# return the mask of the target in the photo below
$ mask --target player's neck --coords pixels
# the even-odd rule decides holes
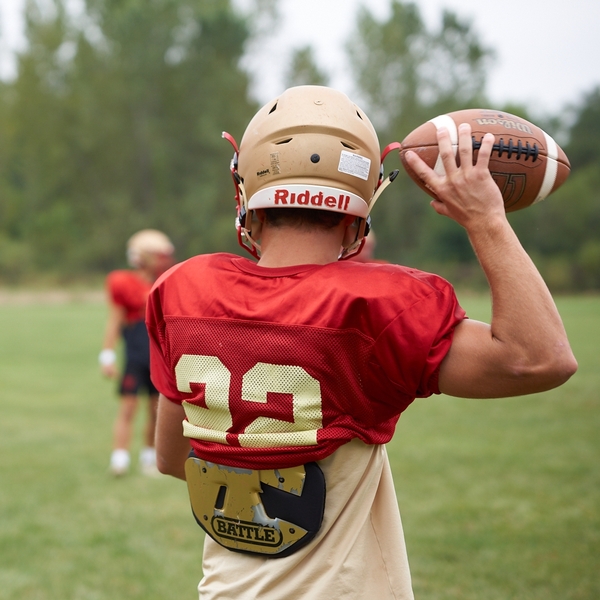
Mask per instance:
[[[337,261],[340,252],[343,233],[342,229],[323,230],[317,229],[310,231],[288,227],[281,227],[273,228],[266,226],[263,231],[262,240],[262,254],[258,264],[261,266],[274,268],[307,264],[326,264]]]

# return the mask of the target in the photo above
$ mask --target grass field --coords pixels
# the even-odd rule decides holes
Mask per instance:
[[[401,418],[396,436],[389,448],[407,539],[417,600],[596,600],[600,598],[600,297],[560,298],[559,303],[581,369],[564,387],[542,395],[507,400],[477,401],[439,397],[417,401]],[[197,598],[196,585],[201,576],[202,536],[190,513],[184,483],[164,477],[148,479],[137,473],[116,481],[106,474],[115,406],[114,384],[100,378],[96,361],[106,312],[100,302],[72,302],[63,304],[0,305],[0,600],[179,600]],[[467,295],[460,299],[472,317],[488,319],[487,298]]]

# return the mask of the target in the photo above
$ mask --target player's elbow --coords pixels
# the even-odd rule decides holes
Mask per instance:
[[[156,464],[158,471],[163,474],[179,478],[182,478],[182,472],[183,470],[181,461],[175,460],[167,455],[162,454],[157,452]]]
[[[169,461],[165,460],[165,458],[159,454],[157,454],[156,463],[157,468],[161,474],[170,475],[171,473],[171,465]]]
[[[576,358],[570,350],[563,356],[557,360],[555,365],[553,365],[552,369],[556,383],[555,388],[563,384],[571,378],[576,372],[578,368],[578,364]]]
[[[568,344],[561,346],[552,353],[541,354],[537,354],[515,369],[516,376],[522,380],[529,380],[533,392],[549,390],[561,386],[571,378],[577,370],[578,366],[577,362]]]
[[[189,450],[189,446],[186,439],[186,444],[181,446],[183,447],[176,452],[168,451],[162,453],[160,447],[157,443],[157,452],[156,465],[160,473],[174,477],[182,480],[186,480],[185,468],[185,464]],[[186,450],[184,452],[179,450]]]

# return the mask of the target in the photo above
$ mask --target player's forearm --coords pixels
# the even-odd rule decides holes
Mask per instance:
[[[102,345],[102,349],[99,355],[99,361],[101,370],[104,375],[111,378],[117,377],[118,373],[116,364],[117,358],[115,350],[119,339],[122,320],[122,314],[120,310],[111,303],[109,306],[109,314],[106,325]]]
[[[102,349],[107,349],[114,350],[116,347],[119,339],[119,335],[111,330],[106,329],[102,344]]]
[[[121,329],[125,320],[124,309],[115,305],[111,301],[109,304],[109,310],[104,335],[102,349],[112,349],[114,350],[119,340],[121,333]]]
[[[548,381],[548,386],[552,387],[566,381],[575,370],[576,365],[562,321],[550,292],[534,264],[521,245],[516,235],[505,218],[496,218],[492,223],[472,224],[468,229],[469,237],[490,285],[492,300],[491,332],[495,342],[504,345],[505,350],[511,357],[511,367],[524,375]]]

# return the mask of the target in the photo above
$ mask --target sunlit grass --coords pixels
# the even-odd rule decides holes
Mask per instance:
[[[407,538],[417,600],[501,600],[555,600],[600,598],[600,510],[600,434],[598,340],[600,336],[600,297],[558,299],[581,370],[559,390],[531,397],[491,401],[478,401],[438,397],[416,401],[400,419],[397,435],[389,447]],[[157,600],[197,598],[196,586],[201,576],[202,535],[191,516],[184,484],[168,478],[145,478],[137,472],[117,481],[107,474],[112,422],[116,408],[114,384],[100,378],[96,361],[106,312],[101,302],[56,305],[0,306],[0,599],[5,600]],[[460,299],[472,317],[487,319],[490,312],[486,297],[466,295]],[[133,457],[142,441],[138,431]]]
[[[600,541],[600,475],[597,465],[600,453],[598,385],[600,381],[597,341],[600,335],[600,301],[596,298],[567,298],[558,300],[581,369],[565,386],[544,394],[501,400],[466,400],[441,396],[417,401],[400,419],[396,435],[389,447],[407,539],[416,596],[421,599],[501,600],[508,599],[600,599],[599,559]],[[489,306],[485,298],[467,297],[460,300],[474,318],[488,319]]]

